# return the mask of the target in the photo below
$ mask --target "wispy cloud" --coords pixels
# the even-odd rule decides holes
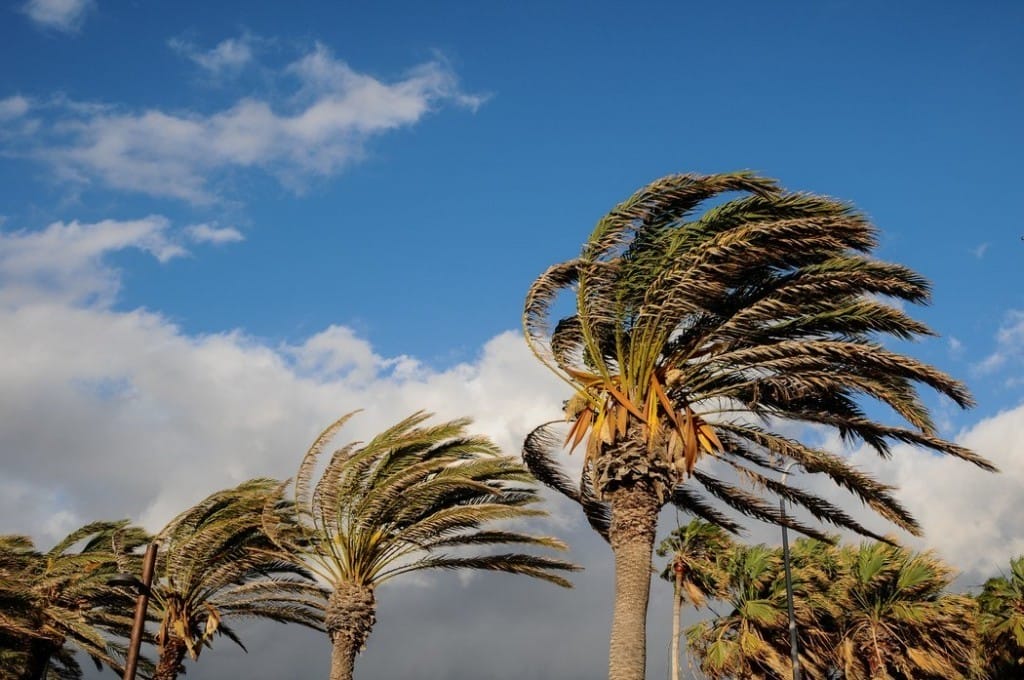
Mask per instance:
[[[983,360],[973,367],[977,372],[983,374],[991,374],[998,370],[1005,370],[1012,366],[1018,366],[1024,362],[1024,310],[1010,310],[1004,317],[1003,321],[996,335],[996,349]],[[1010,384],[1019,381],[1019,376],[1011,375],[1006,379]]]
[[[336,174],[364,156],[367,143],[376,136],[415,124],[428,114],[448,104],[475,109],[484,98],[463,92],[451,67],[440,59],[417,65],[399,79],[388,82],[357,72],[321,45],[316,47],[278,74],[292,84],[292,95],[272,101],[251,97],[242,98],[226,109],[209,113],[152,109],[134,112],[100,106],[81,107],[54,100],[40,130],[20,138],[21,153],[50,164],[61,179],[82,183],[98,183],[109,188],[175,198],[197,204],[214,202],[218,197],[216,181],[222,172],[251,168],[269,173],[291,189],[301,192],[311,180]]]
[[[973,256],[978,259],[983,258],[990,246],[989,242],[985,242],[980,244],[974,248],[970,251]]]
[[[93,0],[30,0],[22,7],[22,11],[37,25],[44,28],[69,33],[79,30],[89,10],[95,6]]]
[[[238,38],[225,39],[212,48],[204,50],[189,41],[178,38],[172,38],[167,44],[176,52],[184,56],[214,77],[241,70],[253,60],[253,38],[247,34]]]
[[[15,95],[0,100],[0,122],[12,120],[20,117],[26,114],[30,108],[30,103],[28,99],[19,95]]]
[[[185,232],[189,239],[197,243],[208,243],[217,245],[245,241],[244,235],[238,230],[232,227],[221,228],[210,224],[197,224],[186,227]]]

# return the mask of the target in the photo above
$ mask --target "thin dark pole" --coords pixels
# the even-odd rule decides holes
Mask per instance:
[[[783,554],[788,614],[791,649],[793,680],[800,680],[801,674],[800,670],[797,631],[794,609],[794,598],[792,582],[788,536],[787,526],[782,525]],[[785,520],[785,501],[780,499],[780,510]]]
[[[133,624],[125,666],[123,680],[135,680],[142,637],[144,630],[145,620],[158,550],[157,542],[149,543],[144,556],[142,576],[142,586],[137,597]]]

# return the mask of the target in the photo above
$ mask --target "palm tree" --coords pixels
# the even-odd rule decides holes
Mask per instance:
[[[790,668],[787,628],[786,596],[779,551],[763,545],[751,546],[739,546],[721,558],[721,566],[727,575],[728,586],[725,600],[730,609],[730,613],[697,624],[686,631],[690,648],[699,660],[702,673],[713,680],[748,678],[759,680],[770,678],[786,678]],[[811,672],[809,677],[820,677]]]
[[[840,552],[844,576],[837,600],[841,610],[836,645],[838,666],[849,680],[892,678],[896,680],[939,679],[961,680],[971,677],[975,645],[976,602],[968,596],[944,593],[952,578],[952,570],[930,552],[914,553],[898,545],[871,542],[862,544],[859,548],[849,547]]]
[[[673,584],[673,625],[671,645],[671,676],[673,680],[679,680],[679,647],[681,610],[685,597],[689,599],[695,608],[703,607],[707,599],[721,597],[726,593],[727,576],[720,564],[720,559],[732,549],[732,542],[725,531],[718,526],[695,519],[686,525],[676,528],[661,544],[656,552],[661,557],[671,556],[671,560],[662,571],[661,577]]]
[[[262,618],[284,623],[297,623],[322,631],[325,592],[301,566],[281,559],[262,530],[262,516],[265,505],[280,502],[279,480],[255,479],[213,494],[173,519],[155,538],[160,544],[149,611],[161,622],[156,639],[160,657],[152,680],[173,680],[182,671],[186,654],[195,661],[204,646],[210,646],[215,635],[222,635],[246,649],[229,621],[242,618]]]
[[[125,521],[91,523],[73,532],[47,552],[37,551],[30,537],[10,535],[0,537],[0,668],[5,676],[27,680],[39,680],[51,674],[59,678],[81,678],[82,671],[71,651],[76,648],[88,655],[99,669],[104,663],[119,671],[124,648],[114,639],[127,636],[132,620],[123,613],[131,609],[131,598],[106,583],[115,573],[128,569],[132,558],[127,553],[148,540],[147,533]]]
[[[850,442],[862,441],[886,457],[893,442],[903,442],[962,458],[990,470],[991,464],[966,449],[939,438],[917,389],[926,384],[964,408],[972,403],[966,388],[940,371],[878,344],[879,337],[913,338],[931,332],[885,298],[918,303],[929,299],[928,282],[910,269],[871,258],[877,234],[865,217],[848,205],[826,197],[784,192],[772,181],[746,172],[716,175],[672,175],[643,188],[600,220],[577,258],[550,267],[530,288],[525,304],[524,331],[534,354],[574,389],[564,413],[572,423],[566,442],[574,448],[588,436],[579,486],[570,482],[554,460],[560,441],[553,422],[539,427],[524,443],[524,460],[541,480],[583,504],[592,524],[609,538],[615,561],[615,602],[610,650],[611,680],[642,680],[645,666],[645,626],[654,538],[659,509],[670,502],[698,517],[733,531],[739,527],[711,503],[703,492],[746,515],[823,538],[816,529],[778,511],[778,503],[762,497],[765,492],[809,511],[815,518],[878,538],[826,499],[772,479],[785,461],[796,461],[806,472],[826,475],[890,521],[916,535],[921,528],[891,494],[892,489],[850,466],[842,457],[771,430],[766,424],[788,421],[832,427]],[[906,423],[900,427],[871,419],[862,407],[865,397],[885,404]],[[562,292],[574,301],[572,312],[552,326],[552,313],[563,308]],[[700,205],[723,194],[725,199],[699,214]],[[715,469],[697,465],[701,457],[715,458]]]
[[[503,529],[483,528],[489,524],[545,515],[544,511],[530,507],[539,501],[527,470],[509,458],[498,455],[497,447],[486,438],[467,434],[468,419],[426,426],[429,414],[417,413],[372,438],[368,443],[351,443],[333,452],[315,486],[313,480],[319,455],[352,414],[340,418],[319,436],[303,458],[294,482],[294,507],[284,514],[268,506],[264,525],[284,554],[297,556],[332,589],[324,621],[333,646],[330,676],[332,680],[351,680],[356,654],[363,648],[375,622],[375,589],[394,577],[424,569],[479,569],[524,574],[568,587],[570,583],[554,572],[577,569],[572,563],[522,553],[472,554],[459,549],[514,544],[565,549],[559,540]]]
[[[985,666],[992,680],[1010,680],[1024,675],[1024,555],[1010,561],[1010,574],[988,579],[977,599],[980,607],[981,651]]]

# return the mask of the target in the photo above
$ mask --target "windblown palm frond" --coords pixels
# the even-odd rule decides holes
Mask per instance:
[[[133,561],[130,551],[148,540],[148,534],[126,521],[91,523],[73,532],[47,552],[38,551],[30,538],[23,536],[0,536],[0,667],[5,669],[4,677],[35,678],[46,672],[59,679],[81,677],[81,669],[73,655],[76,650],[86,653],[99,668],[103,663],[120,671],[124,647],[117,638],[127,638],[131,625],[131,614],[134,598],[108,585],[107,581],[125,565]]]
[[[886,336],[907,339],[932,333],[886,299],[922,304],[930,298],[928,281],[906,267],[872,259],[877,233],[865,217],[849,205],[823,196],[784,192],[772,181],[746,172],[720,175],[673,175],[652,183],[615,208],[598,223],[578,258],[552,267],[533,284],[525,301],[524,326],[529,345],[538,357],[576,390],[565,411],[572,425],[564,443],[574,448],[586,441],[584,467],[591,477],[589,496],[605,501],[612,490],[639,482],[653,484],[661,502],[673,500],[675,488],[687,480],[688,491],[677,499],[708,521],[718,522],[707,501],[712,496],[746,515],[822,537],[820,532],[776,511],[777,501],[758,502],[765,492],[802,507],[817,519],[879,539],[842,510],[815,496],[776,483],[769,477],[785,460],[799,463],[807,473],[826,475],[890,521],[916,535],[921,528],[887,487],[852,467],[840,456],[764,429],[763,423],[786,420],[835,428],[849,442],[863,441],[885,457],[897,441],[961,458],[989,470],[988,461],[938,435],[916,386],[928,386],[964,408],[973,402],[965,386],[940,371],[878,344]],[[551,455],[551,424],[526,442],[527,461],[543,481],[560,474]],[[695,470],[701,457],[719,458],[755,495]],[[879,401],[905,422],[904,426],[885,425],[866,416],[862,402]],[[554,324],[550,317],[562,292],[575,298],[573,313]],[[729,199],[699,213],[702,202],[722,193]],[[554,487],[578,499],[584,494],[565,482]]]
[[[155,641],[161,651],[155,679],[166,680],[176,676],[186,655],[196,660],[204,646],[210,646],[215,635],[223,635],[246,649],[228,622],[242,618],[262,618],[284,623],[297,623],[322,631],[326,593],[303,567],[282,559],[261,529],[264,506],[280,504],[279,482],[271,479],[255,479],[213,494],[173,519],[157,536],[160,547],[150,608],[161,624]]]

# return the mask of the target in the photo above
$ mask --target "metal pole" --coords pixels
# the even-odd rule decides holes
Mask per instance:
[[[794,609],[794,602],[787,526],[783,523],[782,528],[783,554],[785,579],[791,651],[793,680],[801,680],[797,631]],[[780,498],[780,511],[782,519],[785,520],[786,516],[785,500]],[[784,485],[790,469],[794,463],[791,462],[785,469],[782,476],[782,482]]]
[[[154,572],[158,548],[157,542],[149,543],[144,556],[142,576],[142,586],[139,590],[139,594],[137,598],[133,624],[125,666],[123,680],[135,680],[141,641],[144,630],[145,620]]]

